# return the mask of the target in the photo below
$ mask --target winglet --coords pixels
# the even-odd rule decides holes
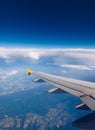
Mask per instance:
[[[33,71],[29,69],[27,69],[28,75],[32,75],[31,74]]]

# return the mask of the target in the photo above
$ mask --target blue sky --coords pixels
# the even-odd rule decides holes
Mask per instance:
[[[93,1],[77,0],[79,1],[73,0],[43,0],[34,0],[36,1],[30,0],[8,0],[10,1],[5,0],[1,0],[0,3],[0,46],[3,47],[21,47],[48,48],[58,48],[62,47],[71,48],[81,48],[79,47],[86,48],[91,48],[95,47],[94,42],[95,44],[95,16],[94,18],[95,12],[95,7],[94,9],[95,2]]]

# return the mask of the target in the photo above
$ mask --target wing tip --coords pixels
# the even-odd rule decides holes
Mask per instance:
[[[29,76],[30,75],[32,74],[30,73],[34,72],[30,69],[26,69]]]

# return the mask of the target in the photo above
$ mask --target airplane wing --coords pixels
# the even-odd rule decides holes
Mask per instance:
[[[82,100],[83,103],[75,107],[78,109],[83,109],[85,110],[92,109],[90,110],[95,111],[95,83],[90,82],[86,81],[79,80],[70,78],[66,78],[59,76],[57,76],[41,72],[36,72],[29,69],[27,69],[28,74],[30,75],[31,73],[39,78],[39,79],[35,81],[39,81],[40,80],[41,82],[45,81],[55,86],[56,87],[47,91],[50,93],[62,93],[66,92],[78,97]]]

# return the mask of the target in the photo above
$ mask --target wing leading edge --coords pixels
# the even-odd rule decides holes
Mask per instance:
[[[84,81],[74,79],[68,78],[66,78],[62,77],[49,74],[41,72],[37,72],[28,70],[29,76],[32,72],[32,74],[47,82],[55,86],[59,89],[67,92],[68,93],[69,93],[80,98],[84,104],[85,106],[86,104],[89,108],[90,109],[93,111],[95,111],[95,83]]]

